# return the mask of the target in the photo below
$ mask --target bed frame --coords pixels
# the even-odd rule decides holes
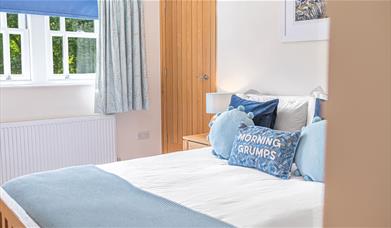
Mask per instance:
[[[25,227],[12,210],[6,205],[2,199],[0,199],[0,228],[25,228]]]

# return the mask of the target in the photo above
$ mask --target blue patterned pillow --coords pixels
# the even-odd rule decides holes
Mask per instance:
[[[289,179],[291,167],[294,159],[296,149],[300,136],[300,132],[289,132],[273,130],[268,128],[257,126],[248,126],[242,125],[238,133],[235,138],[228,164],[254,168],[280,178],[285,179]]]

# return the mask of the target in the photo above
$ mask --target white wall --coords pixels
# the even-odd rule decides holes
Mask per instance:
[[[306,95],[317,86],[321,86],[327,91],[327,57],[328,41],[281,43],[282,16],[284,4],[282,0],[265,0],[263,1],[218,1],[217,8],[217,83],[218,91],[241,92],[251,89],[256,89],[261,92],[285,95]]]
[[[44,86],[0,88],[0,122],[9,122],[55,118],[59,118],[76,116],[89,115],[93,114],[94,87],[89,85],[75,85],[71,86]]]
[[[121,159],[128,159],[138,157],[154,155],[161,153],[161,119],[160,68],[160,24],[159,1],[145,1],[144,7],[145,11],[146,40],[149,87],[150,107],[149,111],[133,112],[125,113],[117,115],[118,149],[118,153]],[[149,132],[149,139],[139,140],[138,137],[138,133]]]
[[[150,104],[150,109],[147,111],[126,113],[117,115],[117,147],[118,156],[122,159],[127,159],[137,157],[157,154],[161,153],[160,94],[160,46],[159,15],[159,1],[146,1],[144,7],[145,17],[147,58]],[[16,87],[4,87],[0,88],[0,123],[20,121],[70,117],[77,116],[94,115],[94,92],[95,90],[93,85],[78,85],[76,86],[50,86]],[[141,132],[147,132],[150,136],[143,140],[138,140],[138,134]]]

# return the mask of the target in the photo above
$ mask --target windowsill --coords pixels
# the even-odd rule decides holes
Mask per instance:
[[[14,81],[10,82],[6,81],[0,81],[0,88],[16,88],[37,87],[52,87],[73,86],[94,86],[95,84],[95,80],[66,80],[62,81],[53,81],[41,82],[21,81]]]

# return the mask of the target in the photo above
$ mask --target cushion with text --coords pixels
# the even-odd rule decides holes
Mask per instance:
[[[280,131],[258,126],[248,126],[242,125],[240,128],[238,133],[235,138],[228,164],[258,169],[271,175],[284,179],[289,179],[291,167],[295,156],[295,152],[300,136],[300,131],[292,132]]]

